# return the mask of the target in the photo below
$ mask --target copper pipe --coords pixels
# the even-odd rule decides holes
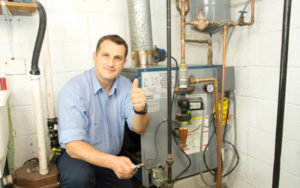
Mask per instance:
[[[186,22],[186,25],[192,25],[196,26],[199,30],[204,30],[209,24],[209,20],[205,17],[203,12],[201,8],[199,12],[199,13],[196,19],[192,21],[188,22]]]
[[[212,25],[219,25],[224,24],[225,20],[216,21],[202,20],[201,21],[197,19],[192,21],[186,22],[185,21],[185,25],[192,25],[196,26],[199,30],[204,30],[207,26]],[[228,22],[228,27],[232,27],[237,25],[234,21],[230,20],[226,21]]]
[[[219,160],[221,156],[222,137],[222,133],[221,135],[219,130],[218,132],[218,128],[220,128],[220,115],[218,105],[218,82],[216,78],[207,78],[195,79],[193,75],[191,75],[189,79],[189,82],[191,86],[193,86],[197,83],[204,82],[213,82],[214,84],[214,89],[215,103],[216,121],[217,143],[217,150],[218,162],[217,171],[221,171],[221,163],[219,163]],[[217,184],[218,186],[218,181]],[[217,177],[218,179],[218,176]]]
[[[222,67],[222,74],[221,93],[221,99],[220,120],[216,130],[217,138],[217,151],[218,159],[217,178],[217,188],[221,188],[222,184],[222,180],[221,157],[222,139],[222,130],[223,114],[224,98],[224,94],[225,76],[226,56],[226,49],[227,31],[228,27],[226,23],[224,26],[223,44],[223,48]],[[216,107],[214,108],[220,107],[216,105]]]
[[[198,43],[202,44],[203,43],[207,43],[208,45],[207,61],[208,66],[209,65],[212,65],[212,58],[213,54],[212,47],[212,41],[211,39],[205,40],[198,40],[186,39],[185,42]]]
[[[187,10],[185,12],[185,17],[187,14],[190,10],[190,5],[189,0],[185,0],[187,1]],[[179,12],[180,14],[181,12],[181,8],[179,6],[179,0],[176,0],[176,8]]]
[[[215,102],[216,120],[216,126],[217,144],[217,157],[218,161],[217,168],[217,188],[221,188],[221,181],[222,177],[221,170],[222,172],[221,165],[221,156],[222,138],[222,120],[220,120],[222,116],[222,112],[220,113],[219,114],[218,95],[218,83],[216,78],[209,78],[199,79],[195,79],[193,75],[189,77],[189,82],[192,86],[197,83],[204,82],[214,82],[214,86]]]
[[[181,6],[181,64],[185,64],[185,0],[180,0],[182,1]]]
[[[209,65],[213,65],[213,54],[212,45],[212,41],[210,40],[208,40],[208,57],[207,64]]]
[[[254,20],[255,4],[255,0],[251,0],[251,20],[250,22],[246,22],[245,23],[243,14],[245,13],[241,13],[240,19],[238,25],[241,26],[249,26],[254,24]]]

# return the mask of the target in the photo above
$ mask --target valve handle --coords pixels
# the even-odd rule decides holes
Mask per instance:
[[[242,10],[244,11],[239,11],[239,13],[244,14],[248,12],[246,11]]]

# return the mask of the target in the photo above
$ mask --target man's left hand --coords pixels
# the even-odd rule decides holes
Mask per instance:
[[[133,106],[134,110],[140,112],[144,111],[146,103],[146,96],[145,91],[141,88],[138,87],[139,83],[139,81],[138,79],[134,79],[132,87],[131,94],[130,98],[133,104]]]

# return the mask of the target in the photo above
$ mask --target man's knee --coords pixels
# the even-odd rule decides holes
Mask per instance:
[[[93,168],[87,163],[83,161],[76,159],[72,158],[65,152],[64,151],[62,155],[59,159],[57,163],[57,166],[60,173],[60,183],[62,188],[69,188],[79,187],[77,188],[84,187],[93,187],[95,184],[96,180]]]

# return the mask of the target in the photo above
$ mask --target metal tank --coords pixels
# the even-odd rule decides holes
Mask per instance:
[[[152,55],[153,53],[152,30],[151,21],[150,0],[127,0],[128,8],[128,15],[130,34],[131,49],[132,57],[132,65],[136,67],[147,67],[153,65],[153,59]]]
[[[191,0],[190,3],[191,16],[191,20],[196,20],[200,10],[201,9],[202,9],[204,16],[210,21],[216,22],[224,20],[230,20],[231,18],[231,0]],[[193,27],[193,29],[200,32],[209,33],[215,33],[221,31],[223,27],[223,24],[212,24],[214,25],[209,25],[208,27],[201,31],[195,27]]]

